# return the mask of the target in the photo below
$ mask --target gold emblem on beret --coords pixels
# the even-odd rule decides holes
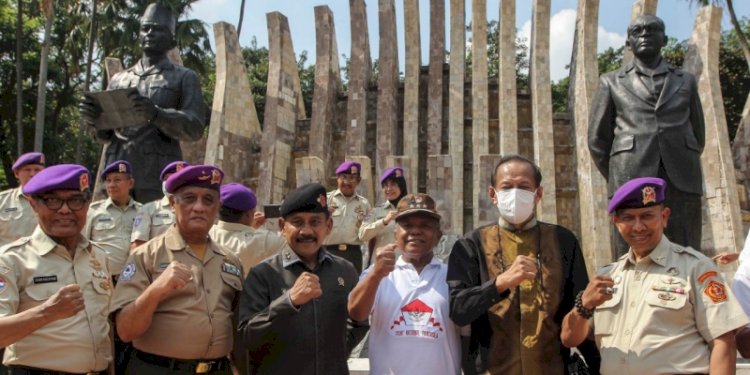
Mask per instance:
[[[39,157],[39,164],[46,164],[45,159],[44,153],[43,155],[42,153]]]
[[[118,166],[118,172],[121,173],[126,173],[127,171],[127,167],[124,163],[120,163]]]
[[[201,181],[205,181],[212,177],[205,174],[207,173],[205,171],[201,171],[202,176],[197,177],[197,179]]]
[[[653,186],[647,186],[642,189],[642,204],[645,205],[656,202],[656,192]]]
[[[221,181],[221,176],[220,172],[216,169],[213,169],[212,171],[211,184],[219,184]]]
[[[325,208],[327,205],[327,199],[325,195],[324,194],[320,194],[318,198],[319,204],[323,207]]]
[[[187,163],[177,163],[175,167],[175,172],[179,171],[184,168],[185,168],[186,164]]]
[[[397,169],[396,171],[395,169],[395,176],[398,177],[402,177],[402,173],[401,170]]]
[[[351,166],[351,174],[358,174],[359,172],[358,173],[358,168],[355,166]]]
[[[84,172],[79,177],[79,182],[80,190],[83,191],[89,188],[89,178],[88,173]]]

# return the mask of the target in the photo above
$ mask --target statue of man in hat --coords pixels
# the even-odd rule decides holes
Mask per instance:
[[[198,77],[194,71],[170,62],[167,57],[167,52],[176,46],[175,36],[176,18],[169,7],[158,3],[152,3],[146,9],[141,19],[139,37],[143,55],[135,65],[115,75],[109,84],[108,90],[136,87],[138,91],[130,96],[135,110],[148,120],[146,124],[112,130],[97,130],[96,135],[101,142],[109,142],[106,152],[105,166],[117,160],[126,160],[133,165],[135,173],[134,199],[143,202],[148,202],[162,197],[161,183],[159,176],[162,168],[171,162],[183,159],[179,141],[195,141],[201,137],[205,126],[206,110]],[[101,115],[101,109],[92,98],[86,97],[80,106],[80,113],[89,124],[93,124],[96,118]]]
[[[667,236],[676,243],[700,250],[701,238],[701,200],[703,185],[700,158],[705,142],[705,125],[695,77],[672,66],[661,55],[661,50],[667,43],[664,22],[654,15],[640,15],[628,26],[626,46],[632,50],[634,57],[632,62],[601,77],[598,90],[594,97],[589,120],[588,139],[590,153],[599,170],[607,180],[609,197],[626,182],[637,177],[659,177],[667,181],[667,205],[672,211],[666,230]],[[628,250],[627,244],[618,237],[617,248],[620,255]]]

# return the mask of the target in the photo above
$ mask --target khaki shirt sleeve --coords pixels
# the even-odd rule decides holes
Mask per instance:
[[[85,238],[90,240],[91,238],[91,234],[92,224],[97,212],[96,208],[92,209],[91,206],[87,212],[86,223],[81,233]]]
[[[386,226],[382,218],[380,218],[378,214],[381,210],[377,208],[369,211],[359,229],[358,235],[361,241],[365,243],[374,238],[385,230]]]
[[[123,269],[114,292],[110,306],[110,314],[117,312],[128,304],[134,301],[151,283],[151,271],[147,266],[146,258],[147,254],[144,247],[140,247],[130,255]]]
[[[748,319],[720,272],[709,258],[699,259],[694,272],[691,276],[694,289],[694,311],[697,328],[706,341],[710,342],[723,334],[745,325],[748,323]]]
[[[16,272],[13,268],[6,264],[6,261],[0,255],[0,317],[10,316],[16,314],[18,309],[20,299],[19,297],[20,291],[18,285]]]

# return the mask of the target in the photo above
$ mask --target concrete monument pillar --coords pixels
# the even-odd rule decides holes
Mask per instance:
[[[218,22],[213,25],[216,42],[216,76],[212,110],[204,163],[219,166],[224,172],[226,182],[241,182],[258,172],[252,173],[258,164],[257,156],[251,152],[254,145],[259,145],[261,130],[241,50],[237,33],[234,26],[225,22]]]
[[[516,9],[515,0],[501,0],[500,5],[500,20],[498,31],[499,66],[498,71],[498,117],[500,148],[501,155],[518,153],[518,112],[517,103],[515,42],[516,38]]]
[[[445,59],[445,0],[430,0],[430,36],[429,59],[427,108],[427,155],[437,155],[443,153],[442,146],[443,112],[443,78]]]
[[[260,203],[280,203],[288,189],[287,181],[292,161],[291,153],[295,129],[295,124],[300,115],[304,115],[304,106],[302,102],[298,71],[287,18],[279,12],[272,12],[267,14],[267,18],[269,38],[269,63],[263,135],[262,139],[260,168],[257,194]]]
[[[328,6],[318,6],[314,7],[316,31],[316,57],[312,111],[309,144],[309,156],[315,156],[321,159],[324,165],[324,172],[336,167],[331,165],[331,153],[333,123],[336,116],[336,104],[341,88],[341,83],[334,21],[332,12]]]
[[[449,153],[451,157],[453,169],[452,182],[452,197],[449,202],[453,205],[452,214],[452,229],[458,233],[463,233],[463,208],[464,198],[463,194],[464,156],[464,92],[465,70],[465,0],[450,0],[450,52],[449,97],[448,115],[449,119]]]
[[[658,0],[634,0],[631,13],[631,24],[639,15],[647,14],[656,15]],[[623,52],[623,59],[622,64],[623,66],[631,62],[633,58],[632,52],[626,47]]]
[[[472,190],[473,223],[476,228],[482,210],[478,209],[485,185],[477,178],[480,174],[480,155],[489,154],[489,114],[488,91],[487,40],[487,23],[486,0],[472,0],[472,130],[472,148],[473,154],[472,159],[473,173]]]
[[[316,182],[325,185],[326,180],[325,167],[324,161],[316,156],[306,156],[306,157],[295,158],[295,168],[296,184],[298,188],[304,184]]]
[[[534,159],[544,174],[542,185],[545,195],[537,209],[537,216],[540,220],[551,223],[557,223],[557,206],[555,175],[555,154],[549,150],[554,150],[554,143],[552,115],[549,55],[550,29],[550,0],[534,0],[532,7],[532,24],[530,62],[530,72],[531,104],[533,131]]]
[[[454,170],[451,155],[428,155],[427,160],[427,193],[436,201],[436,208],[442,217],[441,222],[441,228],[443,228],[444,234],[455,233],[460,233],[460,229],[455,227],[455,224],[452,219],[454,217],[453,212],[456,206],[453,202],[454,198],[453,190]]]
[[[738,183],[742,184],[740,196],[741,209],[748,210],[748,192],[750,192],[750,97],[749,95],[743,109],[742,115],[732,146],[732,154],[734,158],[734,165],[738,178]]]
[[[490,182],[493,174],[495,173],[495,167],[500,160],[502,156],[498,155],[485,154],[479,156],[477,163],[479,164],[478,173],[474,178],[475,184],[479,186],[478,200],[474,207],[475,214],[474,215],[475,219],[473,224],[475,228],[483,225],[497,222],[499,218],[499,211],[489,198],[487,188],[492,185]]]
[[[379,32],[380,36],[379,57],[378,92],[377,109],[377,138],[376,171],[381,171],[385,169],[386,156],[393,154],[399,154],[397,147],[397,123],[398,119],[397,108],[397,98],[399,86],[398,78],[399,74],[396,21],[394,0],[379,0]],[[382,192],[378,191],[377,196],[382,199]]]
[[[701,158],[701,164],[704,177],[704,191],[702,243],[702,251],[708,255],[723,252],[740,252],[744,238],[736,182],[719,79],[718,59],[721,34],[721,26],[722,8],[714,6],[704,6],[699,10],[684,62],[684,70],[696,75],[705,121],[706,142]]]
[[[404,166],[410,170],[416,171],[418,169],[419,151],[419,85],[421,65],[420,33],[419,16],[419,0],[404,0],[404,19],[408,20],[405,24],[405,63],[403,133],[403,154],[408,162],[415,164]],[[410,177],[407,181],[408,190],[416,193],[418,180]]]
[[[365,155],[367,111],[367,90],[371,77],[371,60],[367,22],[366,5],[364,0],[349,0],[351,25],[351,52],[349,70],[348,95],[347,101],[346,154],[355,155]]]
[[[576,145],[578,192],[580,212],[580,227],[586,229],[581,231],[580,238],[589,274],[593,274],[597,268],[613,261],[611,241],[611,227],[606,209],[608,202],[606,181],[594,164],[588,149],[588,122],[592,99],[598,85],[597,43],[599,0],[580,0],[578,4],[576,27],[577,34],[573,67],[574,67],[574,119]]]

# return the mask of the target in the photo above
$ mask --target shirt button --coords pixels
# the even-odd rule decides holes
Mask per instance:
[[[631,302],[630,305],[630,307],[635,307],[636,305],[636,303],[635,302]]]
[[[630,335],[631,331],[629,330],[625,330],[624,333],[626,336],[629,335]]]
[[[210,289],[206,289],[206,293],[209,294],[211,293],[211,290]]]

